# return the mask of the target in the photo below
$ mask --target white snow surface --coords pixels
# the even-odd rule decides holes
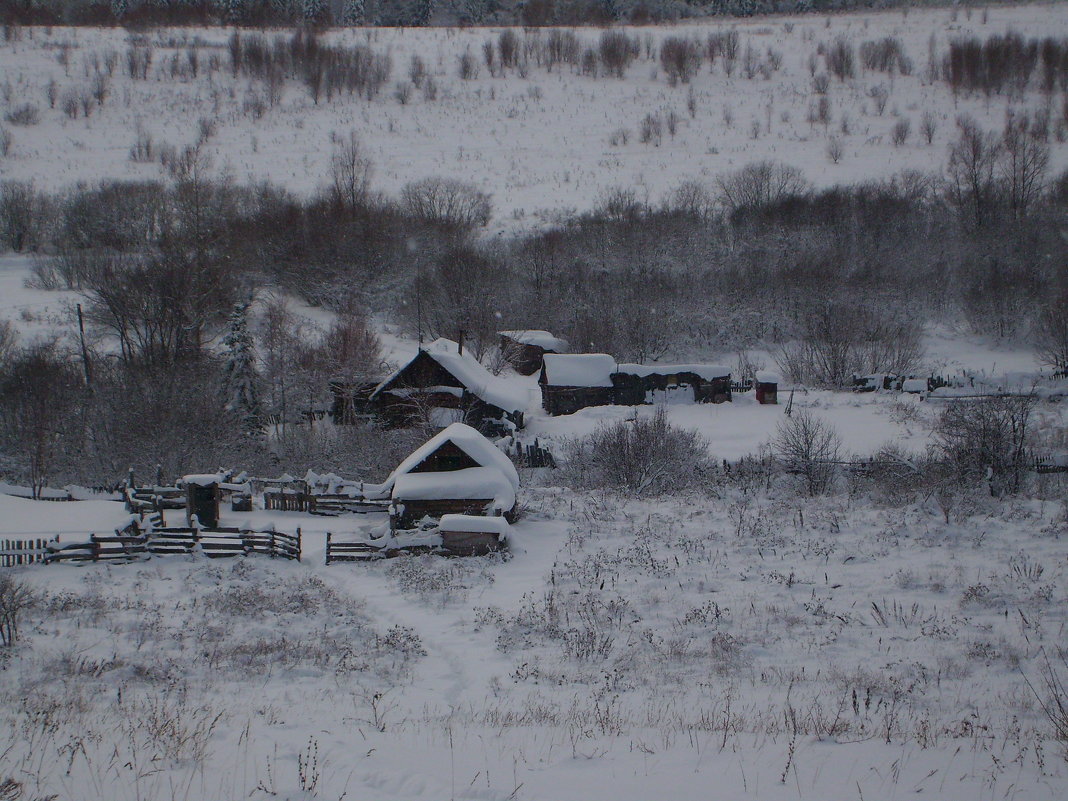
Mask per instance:
[[[615,358],[607,354],[544,354],[544,369],[548,385],[563,387],[612,387],[611,374],[617,370]]]
[[[507,536],[511,526],[504,517],[479,516],[458,514],[448,514],[441,517],[439,527],[442,531],[493,533],[501,537]]]
[[[40,189],[57,189],[104,179],[160,179],[159,161],[140,163],[129,159],[138,124],[153,138],[154,147],[191,145],[198,139],[200,117],[216,124],[203,148],[213,174],[249,184],[268,179],[299,193],[312,193],[328,184],[333,135],[356,130],[373,165],[372,186],[396,197],[407,183],[433,175],[470,181],[493,197],[492,229],[540,226],[574,209],[588,210],[613,187],[633,187],[641,198],[657,204],[686,179],[711,184],[718,175],[765,158],[798,165],[817,186],[890,176],[904,169],[943,170],[958,114],[970,114],[989,130],[1001,130],[1008,108],[1037,107],[1045,102],[1034,87],[1023,97],[953,96],[946,83],[925,78],[930,40],[942,57],[952,36],[1005,34],[1010,28],[1029,38],[1063,34],[1068,27],[1068,6],[1063,3],[1019,3],[967,11],[945,8],[690,22],[676,25],[624,28],[642,41],[642,53],[621,78],[588,75],[562,64],[550,69],[532,64],[526,78],[513,69],[496,78],[480,63],[480,75],[469,81],[458,77],[459,57],[468,50],[480,61],[483,42],[500,33],[494,29],[417,28],[331,31],[327,42],[367,44],[392,58],[392,79],[372,101],[344,94],[314,105],[302,83],[287,82],[276,105],[267,104],[263,85],[230,76],[224,29],[186,29],[140,32],[112,29],[26,28],[21,40],[0,43],[0,72],[14,89],[7,107],[33,102],[42,118],[35,127],[10,126],[14,139],[10,156],[0,161],[0,177],[34,181]],[[830,82],[831,124],[809,122],[814,95],[808,59],[841,35],[855,44],[896,35],[914,66],[911,76],[866,72],[859,63],[856,79]],[[737,30],[741,55],[749,45],[765,64],[772,50],[782,58],[778,70],[746,78],[740,62],[732,76],[705,63],[692,82],[669,86],[658,60],[659,42],[667,36],[705,37],[711,32]],[[88,118],[71,119],[46,101],[46,85],[55,79],[60,95],[89,87],[94,55],[99,63],[110,50],[120,54],[107,101]],[[420,55],[439,91],[430,101],[417,90],[402,104],[392,88],[407,81],[411,56]],[[122,68],[126,50],[134,41],[154,47],[148,80],[131,80]],[[643,144],[637,134],[645,115],[673,113],[678,117],[676,132]],[[172,61],[182,62],[194,43],[200,52],[200,74],[171,77]],[[912,134],[902,146],[891,145],[891,129],[901,119],[911,120]],[[922,113],[932,112],[938,125],[930,146],[919,132]],[[1068,149],[1054,144],[1050,167],[1055,173],[1068,165]],[[577,29],[580,45],[597,48],[599,29]],[[878,86],[890,92],[882,115],[869,95]],[[826,156],[831,137],[841,140],[843,155],[837,164]],[[547,34],[517,30],[521,42]],[[56,61],[61,51],[69,54],[68,70]],[[206,68],[213,55],[222,63],[216,72]],[[827,72],[823,57],[817,56],[817,73]],[[687,109],[693,91],[693,116]]]

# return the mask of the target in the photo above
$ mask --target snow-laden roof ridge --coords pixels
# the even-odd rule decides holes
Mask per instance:
[[[497,468],[516,491],[519,486],[519,475],[510,459],[491,442],[471,426],[458,422],[450,425],[427,440],[400,463],[381,486],[385,489],[393,486],[397,478],[408,473],[430,455],[447,442],[452,442],[481,466]]]
[[[554,351],[558,353],[566,353],[570,348],[569,342],[554,335],[549,331],[538,329],[515,329],[498,331],[499,335],[507,337],[521,344],[538,346],[547,351]]]
[[[600,353],[584,353],[580,354],[545,354],[543,363],[547,384],[551,386],[574,387],[612,387],[611,375],[616,371],[616,360],[611,355]]]
[[[638,376],[661,375],[667,375],[683,373],[692,373],[705,380],[730,377],[731,368],[719,365],[700,363],[663,364],[655,363],[649,364],[619,363],[615,372]]]
[[[463,384],[469,392],[484,401],[508,412],[525,412],[530,402],[527,390],[491,373],[468,351],[461,352],[458,342],[444,338],[438,338],[422,348],[375,388],[370,397],[374,398],[379,393],[400,375],[420,353],[424,352]]]

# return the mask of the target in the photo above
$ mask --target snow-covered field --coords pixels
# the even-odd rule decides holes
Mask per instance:
[[[17,570],[44,598],[24,622],[20,645],[1,652],[0,773],[23,783],[29,796],[95,799],[240,798],[482,799],[811,798],[1062,799],[1068,789],[1068,765],[1043,716],[1045,656],[1065,644],[1068,520],[1062,503],[964,504],[947,523],[933,508],[876,509],[839,499],[807,501],[758,497],[725,487],[715,495],[651,503],[528,488],[509,559],[422,557],[323,567],[323,530],[368,527],[379,521],[272,515],[279,530],[304,527],[305,561],[299,564],[259,558],[160,557],[129,565],[41,566]],[[119,503],[89,502],[42,504],[0,496],[0,519],[27,522],[66,513],[64,525],[107,526],[125,517]]]
[[[549,69],[531,63],[525,78],[512,68],[495,78],[482,62],[482,44],[499,33],[491,29],[391,29],[334,31],[325,40],[367,44],[392,58],[391,81],[372,101],[345,95],[314,105],[303,83],[289,82],[275,106],[261,109],[264,87],[230,75],[225,30],[172,30],[135,36],[121,29],[26,29],[19,41],[0,44],[3,113],[29,103],[38,108],[40,121],[32,126],[6,125],[14,137],[10,156],[0,159],[0,178],[31,180],[42,190],[102,179],[155,179],[161,177],[159,163],[136,163],[129,158],[139,127],[153,138],[154,147],[191,145],[199,138],[201,118],[214,128],[204,147],[216,173],[246,184],[269,179],[295,192],[307,193],[327,184],[333,134],[356,130],[374,164],[373,187],[394,195],[408,182],[434,175],[471,181],[493,196],[495,229],[527,227],[570,210],[588,210],[608,188],[636,188],[639,197],[657,203],[684,180],[712,181],[718,175],[759,159],[779,160],[800,167],[818,185],[886,177],[903,169],[942,170],[958,114],[970,114],[989,130],[1001,130],[1007,110],[1036,111],[1049,103],[1036,89],[1021,96],[954,97],[946,83],[925,78],[932,42],[939,61],[952,37],[974,34],[982,38],[1012,30],[1031,38],[1068,32],[1068,5],[1059,2],[992,6],[982,12],[948,9],[711,22],[627,30],[642,42],[642,52],[622,77],[592,76],[563,64]],[[865,71],[858,57],[855,79],[829,81],[830,122],[810,122],[810,109],[816,101],[810,59],[817,75],[828,71],[818,50],[844,36],[854,46],[889,36],[899,37],[913,66],[911,76]],[[739,33],[739,58],[732,75],[725,75],[721,58],[710,71],[707,60],[692,83],[669,86],[658,59],[659,42],[668,35],[699,38],[728,29]],[[87,94],[111,52],[117,60],[105,102],[87,117],[69,118],[62,108],[65,93]],[[404,104],[396,98],[395,84],[408,82],[411,56],[420,56],[439,91],[432,101],[416,89]],[[125,72],[126,52],[133,42],[150,45],[154,56],[146,80],[131,80]],[[638,141],[642,119],[659,114],[664,127],[659,145]],[[458,66],[464,52],[471,52],[480,68],[478,77],[461,81]],[[902,118],[911,122],[908,140],[899,147],[891,143],[891,129]],[[1055,172],[1068,165],[1068,148],[1053,143],[1050,168]],[[198,76],[182,75],[189,45],[196,45]],[[748,79],[742,61],[751,46],[756,64],[769,67]],[[923,113],[932,114],[936,125],[931,145],[920,132]],[[581,44],[596,47],[600,31],[579,28]],[[826,151],[832,136],[842,144],[841,160],[833,164]],[[871,93],[878,86],[889,92],[882,114]],[[666,128],[671,111],[679,118],[674,136]],[[47,87],[54,80],[57,100],[50,108]],[[627,132],[627,142],[610,143],[619,130]]]

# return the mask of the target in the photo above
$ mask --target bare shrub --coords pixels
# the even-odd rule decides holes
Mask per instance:
[[[459,77],[463,80],[471,80],[478,77],[480,70],[477,60],[473,54],[469,51],[465,51],[459,58]]]
[[[1063,290],[1060,294],[1047,299],[1039,311],[1035,323],[1037,353],[1040,360],[1060,373],[1068,373],[1068,314],[1065,314],[1065,309],[1068,305],[1068,291]]]
[[[1,126],[0,127],[0,157],[6,157],[10,155],[13,146],[14,140],[13,134],[7,129]]]
[[[517,34],[512,29],[507,29],[502,31],[498,38],[498,49],[500,56],[500,61],[503,68],[513,68],[516,66],[519,54],[519,42]]]
[[[421,88],[424,80],[426,78],[427,72],[424,60],[419,55],[412,55],[408,72],[410,83],[417,88]]]
[[[870,88],[869,95],[874,102],[876,111],[879,116],[883,116],[889,97],[889,92],[886,87],[881,84]]]
[[[152,135],[144,127],[140,122],[137,123],[136,136],[134,145],[130,149],[129,157],[131,161],[142,163],[152,162],[155,157],[154,145]]]
[[[646,114],[639,124],[639,141],[644,144],[652,144],[657,147],[661,144],[663,128],[663,123],[659,114]]]
[[[395,87],[394,97],[400,105],[407,105],[412,97],[413,89],[413,84],[406,82],[398,82]]]
[[[36,105],[27,103],[16,107],[5,115],[5,120],[14,125],[29,126],[38,124],[40,120],[40,114]]]
[[[895,147],[899,147],[905,144],[909,137],[911,129],[911,122],[909,118],[904,117],[895,122],[892,128],[891,135],[891,141]]]
[[[568,443],[563,466],[565,480],[577,488],[611,489],[634,494],[667,494],[696,487],[707,479],[713,463],[709,455],[707,441],[697,432],[675,426],[668,421],[663,408],[658,408],[652,416],[603,424],[588,438]]]
[[[0,642],[3,646],[10,647],[18,640],[20,623],[25,612],[35,604],[37,595],[27,583],[9,575],[0,575]]]
[[[882,310],[860,303],[844,301],[829,303],[821,308],[807,310],[801,323],[798,341],[784,346],[777,357],[778,366],[794,381],[839,386],[851,385],[853,376],[880,373],[900,374],[909,372],[921,360],[923,351],[918,327],[892,310]]]
[[[925,140],[928,145],[932,144],[934,136],[937,130],[937,121],[935,115],[928,111],[924,111],[921,120],[920,131]]]
[[[768,161],[763,161],[750,164],[733,173],[721,176],[717,180],[721,202],[732,211],[744,208],[757,208],[770,205],[792,196],[805,194],[808,190],[808,183],[799,169],[780,163]]]
[[[818,95],[825,95],[829,88],[830,77],[825,73],[820,73],[815,75],[812,81],[813,89]]]
[[[828,143],[827,154],[832,163],[838,164],[843,156],[844,150],[841,139],[837,137],[832,137]]]
[[[855,52],[852,44],[846,37],[838,37],[826,53],[827,68],[841,81],[855,77]]]
[[[787,471],[800,475],[803,479],[806,493],[812,497],[830,489],[836,473],[842,441],[833,427],[821,418],[811,414],[802,408],[780,423],[773,441],[773,448]]]
[[[429,178],[407,184],[402,191],[402,202],[409,213],[426,221],[459,230],[468,231],[488,224],[492,208],[489,195],[480,191],[473,185],[455,179],[437,178]]]
[[[684,37],[670,36],[665,38],[661,45],[660,54],[660,63],[668,79],[670,85],[674,86],[679,82],[688,83],[701,67],[702,53],[698,42]]]
[[[621,31],[608,30],[602,33],[599,42],[599,53],[606,72],[613,77],[622,78],[628,66],[640,54],[640,43],[637,37],[632,37]]]
[[[610,135],[609,142],[613,147],[625,146],[628,142],[630,135],[629,129],[624,128],[618,128]]]
[[[959,401],[947,407],[940,417],[935,429],[937,443],[948,462],[952,464],[962,481],[988,480],[991,494],[1000,495],[1006,492],[1018,492],[1027,466],[1027,451],[1030,416],[1037,400],[1034,395],[1018,397],[993,397],[970,401]]]
[[[859,51],[861,61],[865,69],[892,74],[896,72],[903,75],[910,75],[912,71],[912,62],[907,56],[900,40],[896,37],[884,37],[883,39],[863,42],[860,46]]]

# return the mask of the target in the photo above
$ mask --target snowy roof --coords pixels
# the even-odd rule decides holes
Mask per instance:
[[[779,375],[775,373],[767,371],[757,371],[754,376],[756,382],[761,383],[777,383],[781,380]]]
[[[552,351],[556,353],[566,353],[570,347],[567,341],[554,336],[550,332],[542,330],[507,330],[497,332],[503,336],[507,337],[520,344],[537,346],[547,351]]]
[[[485,499],[490,501],[495,509],[508,510],[515,506],[516,498],[516,489],[504,474],[492,467],[480,467],[442,472],[406,473],[395,478],[392,494],[393,502],[422,500],[469,499]]]
[[[611,374],[616,371],[616,362],[612,356],[605,354],[545,354],[544,359],[544,369],[547,384],[553,386],[576,387],[612,387]]]
[[[707,381],[719,378],[725,378],[730,376],[730,369],[722,366],[703,364],[637,364],[627,363],[618,365],[617,372],[643,377],[653,375],[673,375],[683,373],[692,373]]]
[[[442,515],[440,521],[439,528],[446,531],[467,532],[494,533],[501,537],[506,536],[510,529],[509,523],[503,516],[493,517],[453,514]]]
[[[208,486],[222,483],[226,478],[225,474],[219,473],[214,474],[193,474],[184,476],[181,480],[181,484],[185,486],[193,485],[202,486]]]
[[[514,465],[506,455],[475,429],[463,423],[454,423],[432,437],[401,462],[386,480],[384,486],[392,486],[400,476],[407,474],[438,449],[447,442],[452,442],[481,466],[494,468],[503,476],[515,491],[519,486],[519,477]],[[437,473],[427,473],[426,475],[441,475]]]
[[[440,338],[421,349],[430,357],[459,381],[472,394],[484,401],[508,412],[526,411],[529,401],[526,389],[492,374],[468,352],[460,353],[458,344],[451,340]],[[412,362],[410,360],[379,384],[371,394],[372,399],[393,381]]]

